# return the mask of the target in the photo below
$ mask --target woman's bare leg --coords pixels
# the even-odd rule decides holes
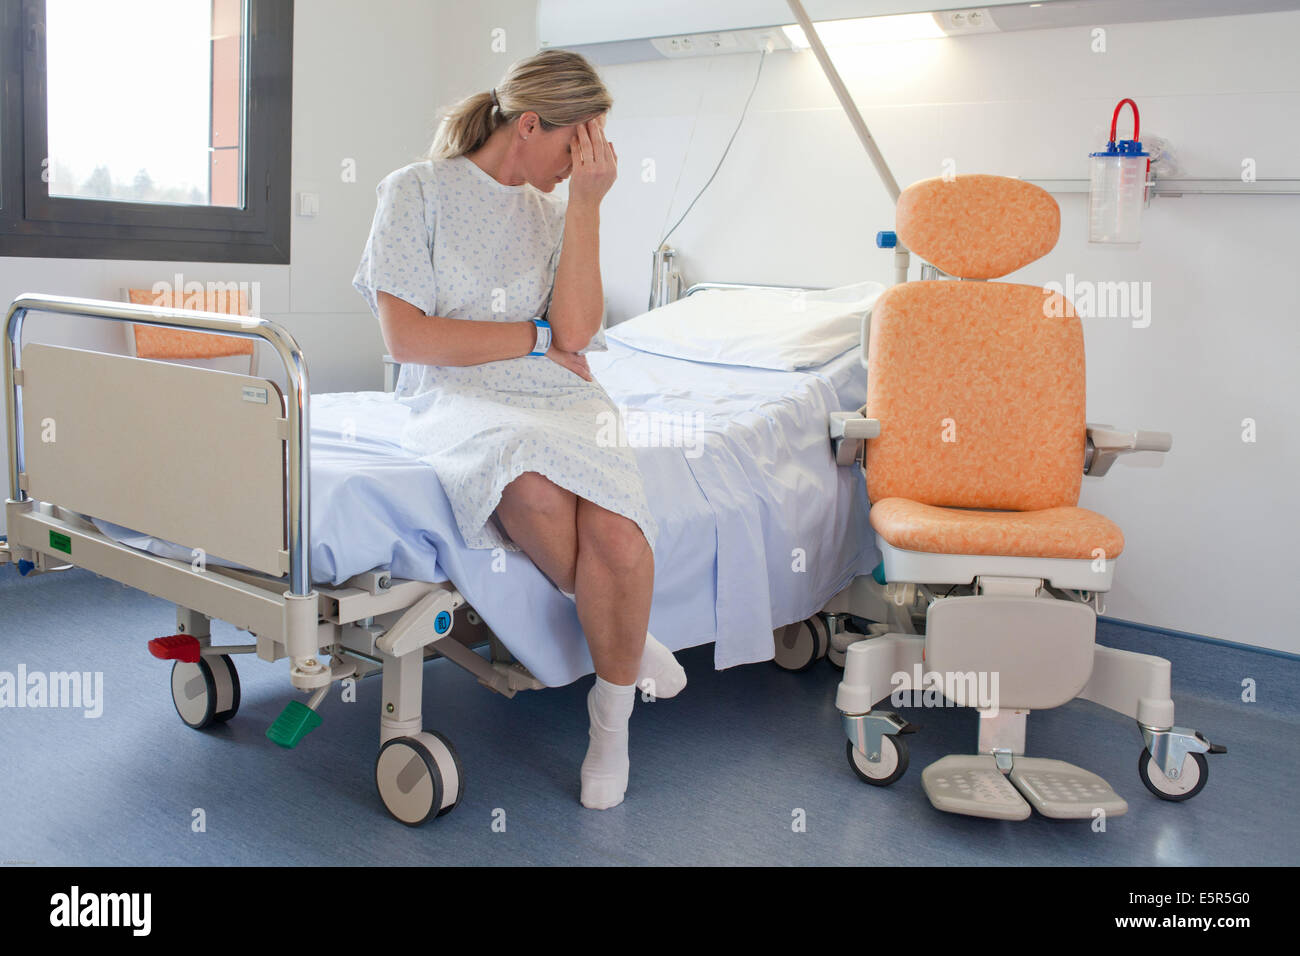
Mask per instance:
[[[527,471],[505,487],[496,512],[508,535],[563,592],[575,593],[580,619],[597,675],[614,684],[625,685],[636,683],[645,642],[653,585],[653,556],[641,530],[633,521],[581,499],[537,473]]]
[[[623,802],[629,775],[628,726],[646,642],[653,583],[653,554],[637,523],[575,496],[536,473],[524,473],[504,490],[497,514],[509,536],[561,590],[574,592],[579,617],[598,677],[587,698],[590,725],[588,750],[580,773],[582,803],[589,808],[608,809]],[[663,671],[662,662],[655,661],[656,673]],[[672,667],[681,670],[669,653]]]
[[[597,673],[596,683],[588,694],[589,746],[581,768],[581,803],[591,809],[610,809],[623,801],[629,779],[628,726],[635,699],[638,672],[645,646],[653,584],[653,555],[636,522],[597,506],[584,499],[577,500],[578,553],[576,571],[576,604]]]
[[[652,552],[638,525],[630,519],[599,507],[584,499],[577,499],[577,526],[578,540],[575,589],[578,614],[590,648],[597,675],[614,685],[635,685],[644,648],[653,590],[654,565]]]
[[[577,553],[577,499],[574,494],[556,485],[537,472],[525,472],[505,487],[496,513],[511,540],[527,554],[544,574],[563,592],[573,593]]]

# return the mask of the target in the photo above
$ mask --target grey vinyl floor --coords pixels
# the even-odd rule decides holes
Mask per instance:
[[[238,657],[243,706],[232,722],[198,733],[181,724],[170,701],[167,664],[147,655],[146,640],[174,631],[171,605],[80,569],[22,580],[13,567],[0,567],[0,672],[90,671],[104,674],[103,711],[96,719],[72,709],[0,708],[0,858],[49,865],[746,864],[951,865],[1293,865],[1300,856],[1300,663],[1292,658],[1100,622],[1099,643],[1162,654],[1173,662],[1178,723],[1199,729],[1230,752],[1210,759],[1210,783],[1194,800],[1178,804],[1157,800],[1138,781],[1141,735],[1129,719],[1082,700],[1030,716],[1027,751],[1064,759],[1099,773],[1129,802],[1129,812],[1097,832],[1086,822],[997,822],[945,814],[932,808],[921,789],[921,768],[945,754],[974,751],[977,717],[970,710],[931,708],[903,711],[922,730],[911,738],[911,770],[889,789],[866,786],[852,774],[833,700],[839,673],[824,661],[797,675],[766,664],[714,671],[712,645],[683,651],[690,686],[677,699],[637,704],[631,722],[631,777],[626,802],[609,812],[588,811],[578,803],[578,769],[585,751],[587,678],[568,687],[500,698],[445,660],[425,664],[424,723],[452,739],[465,771],[465,798],[453,813],[412,829],[389,818],[374,789],[379,680],[361,681],[354,704],[332,697],[322,706],[323,724],[292,752],[274,746],[263,734],[293,693],[284,664]],[[247,636],[214,621],[215,642],[235,642]],[[1243,701],[1243,680],[1254,686],[1255,701]]]

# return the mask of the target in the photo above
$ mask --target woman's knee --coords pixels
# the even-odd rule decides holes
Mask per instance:
[[[601,564],[618,573],[630,573],[652,565],[652,555],[647,541],[639,526],[630,519],[585,501],[579,501],[578,529],[579,533],[579,551],[593,551]]]
[[[576,572],[576,496],[537,473],[527,472],[512,481],[503,491],[497,515],[507,534],[562,591],[573,593]]]
[[[545,518],[559,518],[573,515],[576,501],[576,495],[558,486],[537,472],[525,472],[508,484],[502,494],[503,499],[508,499],[510,504],[526,509],[533,514]]]

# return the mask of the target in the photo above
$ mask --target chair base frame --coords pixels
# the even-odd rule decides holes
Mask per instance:
[[[883,759],[882,737],[914,732],[916,728],[891,710],[877,707],[888,698],[895,706],[905,706],[903,694],[922,695],[923,705],[956,706],[972,704],[971,696],[954,693],[952,684],[922,670],[933,658],[926,631],[934,609],[947,600],[980,601],[984,592],[977,577],[973,595],[954,599],[937,596],[924,585],[882,584],[871,576],[859,577],[826,605],[823,612],[833,634],[840,634],[846,615],[890,625],[888,633],[868,635],[848,646],[844,656],[844,677],[837,690],[836,702],[846,737],[869,767]],[[1047,706],[1058,706],[1077,696],[1132,718],[1137,725],[1153,764],[1164,772],[1165,780],[1154,779],[1146,786],[1164,799],[1180,799],[1178,780],[1190,767],[1191,755],[1225,752],[1194,729],[1174,726],[1174,703],[1170,693],[1171,667],[1166,658],[1095,645],[1095,618],[1090,670],[1074,678],[1083,688]],[[977,753],[993,757],[1000,772],[1009,776],[1024,753],[1028,707],[998,707],[998,701],[974,700],[981,717]],[[1041,593],[1037,600],[1060,599],[1090,611],[1093,597],[1051,589],[1041,580],[1006,581],[992,578],[987,599],[995,602],[1009,593]],[[943,640],[951,642],[955,635],[946,632]],[[1024,689],[1012,688],[1013,696]]]

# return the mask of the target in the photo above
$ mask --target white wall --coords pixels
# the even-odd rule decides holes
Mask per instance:
[[[1156,468],[1137,458],[1118,464],[1105,480],[1085,479],[1082,504],[1116,519],[1128,539],[1106,612],[1114,617],[1300,653],[1295,613],[1283,605],[1300,570],[1290,539],[1298,529],[1289,500],[1300,458],[1295,409],[1300,399],[1296,221],[1300,199],[1215,197],[1158,198],[1146,214],[1144,243],[1138,250],[1103,250],[1084,242],[1084,196],[1066,195],[1061,242],[1049,256],[1013,277],[1023,282],[1140,280],[1152,283],[1153,321],[1145,330],[1119,320],[1086,320],[1090,420],[1173,431],[1175,452]],[[948,157],[960,172],[980,171],[1036,178],[1079,178],[1117,99],[1132,95],[1143,109],[1144,129],[1173,140],[1188,177],[1236,177],[1242,157],[1254,157],[1261,178],[1300,177],[1300,80],[1290,54],[1300,42],[1300,13],[1111,26],[1106,54],[1091,53],[1087,30],[1035,31],[881,48],[867,58],[837,55],[837,63],[901,184],[937,174]],[[286,324],[307,350],[314,391],[377,387],[382,339],[349,283],[371,219],[377,179],[422,153],[438,106],[492,86],[510,62],[536,51],[535,0],[348,3],[298,3],[295,44],[294,189],[321,193],[321,216],[293,222],[293,266],[214,268],[196,264],[0,259],[0,302],[24,290],[112,297],[118,287],[172,274],[261,279],[265,314]],[[810,53],[769,56],[748,117],[720,174],[672,239],[689,279],[823,285],[890,278],[891,256],[874,248],[875,231],[892,226],[892,207]],[[601,70],[616,101],[607,130],[619,151],[622,173],[602,208],[602,269],[613,322],[645,310],[652,249],[710,174],[753,82],[756,56],[606,66]],[[1259,442],[1241,443],[1240,422],[1257,419]],[[357,183],[340,182],[340,162],[357,159]],[[91,335],[77,332],[76,344],[103,347]]]
[[[1299,386],[1300,198],[1196,196],[1157,199],[1145,215],[1143,244],[1137,250],[1090,246],[1085,238],[1085,195],[1061,195],[1062,237],[1053,253],[1012,277],[1022,282],[1136,280],[1151,283],[1152,321],[1147,329],[1118,318],[1085,320],[1090,421],[1172,431],[1176,444],[1166,460],[1139,455],[1118,464],[1105,479],[1085,479],[1081,504],[1114,518],[1128,539],[1105,611],[1118,618],[1300,653],[1300,633],[1290,595],[1300,571],[1293,493],[1300,464]],[[1286,13],[1110,27],[1106,54],[1091,53],[1087,29],[985,35],[836,55],[837,64],[901,185],[939,174],[950,157],[958,170],[1042,178],[1086,178],[1086,152],[1100,148],[1114,103],[1131,95],[1143,110],[1143,130],[1171,139],[1187,178],[1237,178],[1243,157],[1256,160],[1259,178],[1300,178],[1300,77],[1291,52],[1300,44],[1300,13]],[[673,237],[689,279],[831,286],[868,278],[891,282],[892,256],[874,249],[874,233],[892,226],[892,206],[810,52],[769,56],[747,119],[717,179]],[[602,69],[616,102],[606,129],[621,156],[621,177],[604,204],[602,264],[614,322],[644,310],[649,289],[650,251],[712,172],[753,82],[758,57],[749,55],[618,65]],[[1243,418],[1258,422],[1258,442],[1241,441]],[[656,179],[645,183],[640,173],[652,160]]]

